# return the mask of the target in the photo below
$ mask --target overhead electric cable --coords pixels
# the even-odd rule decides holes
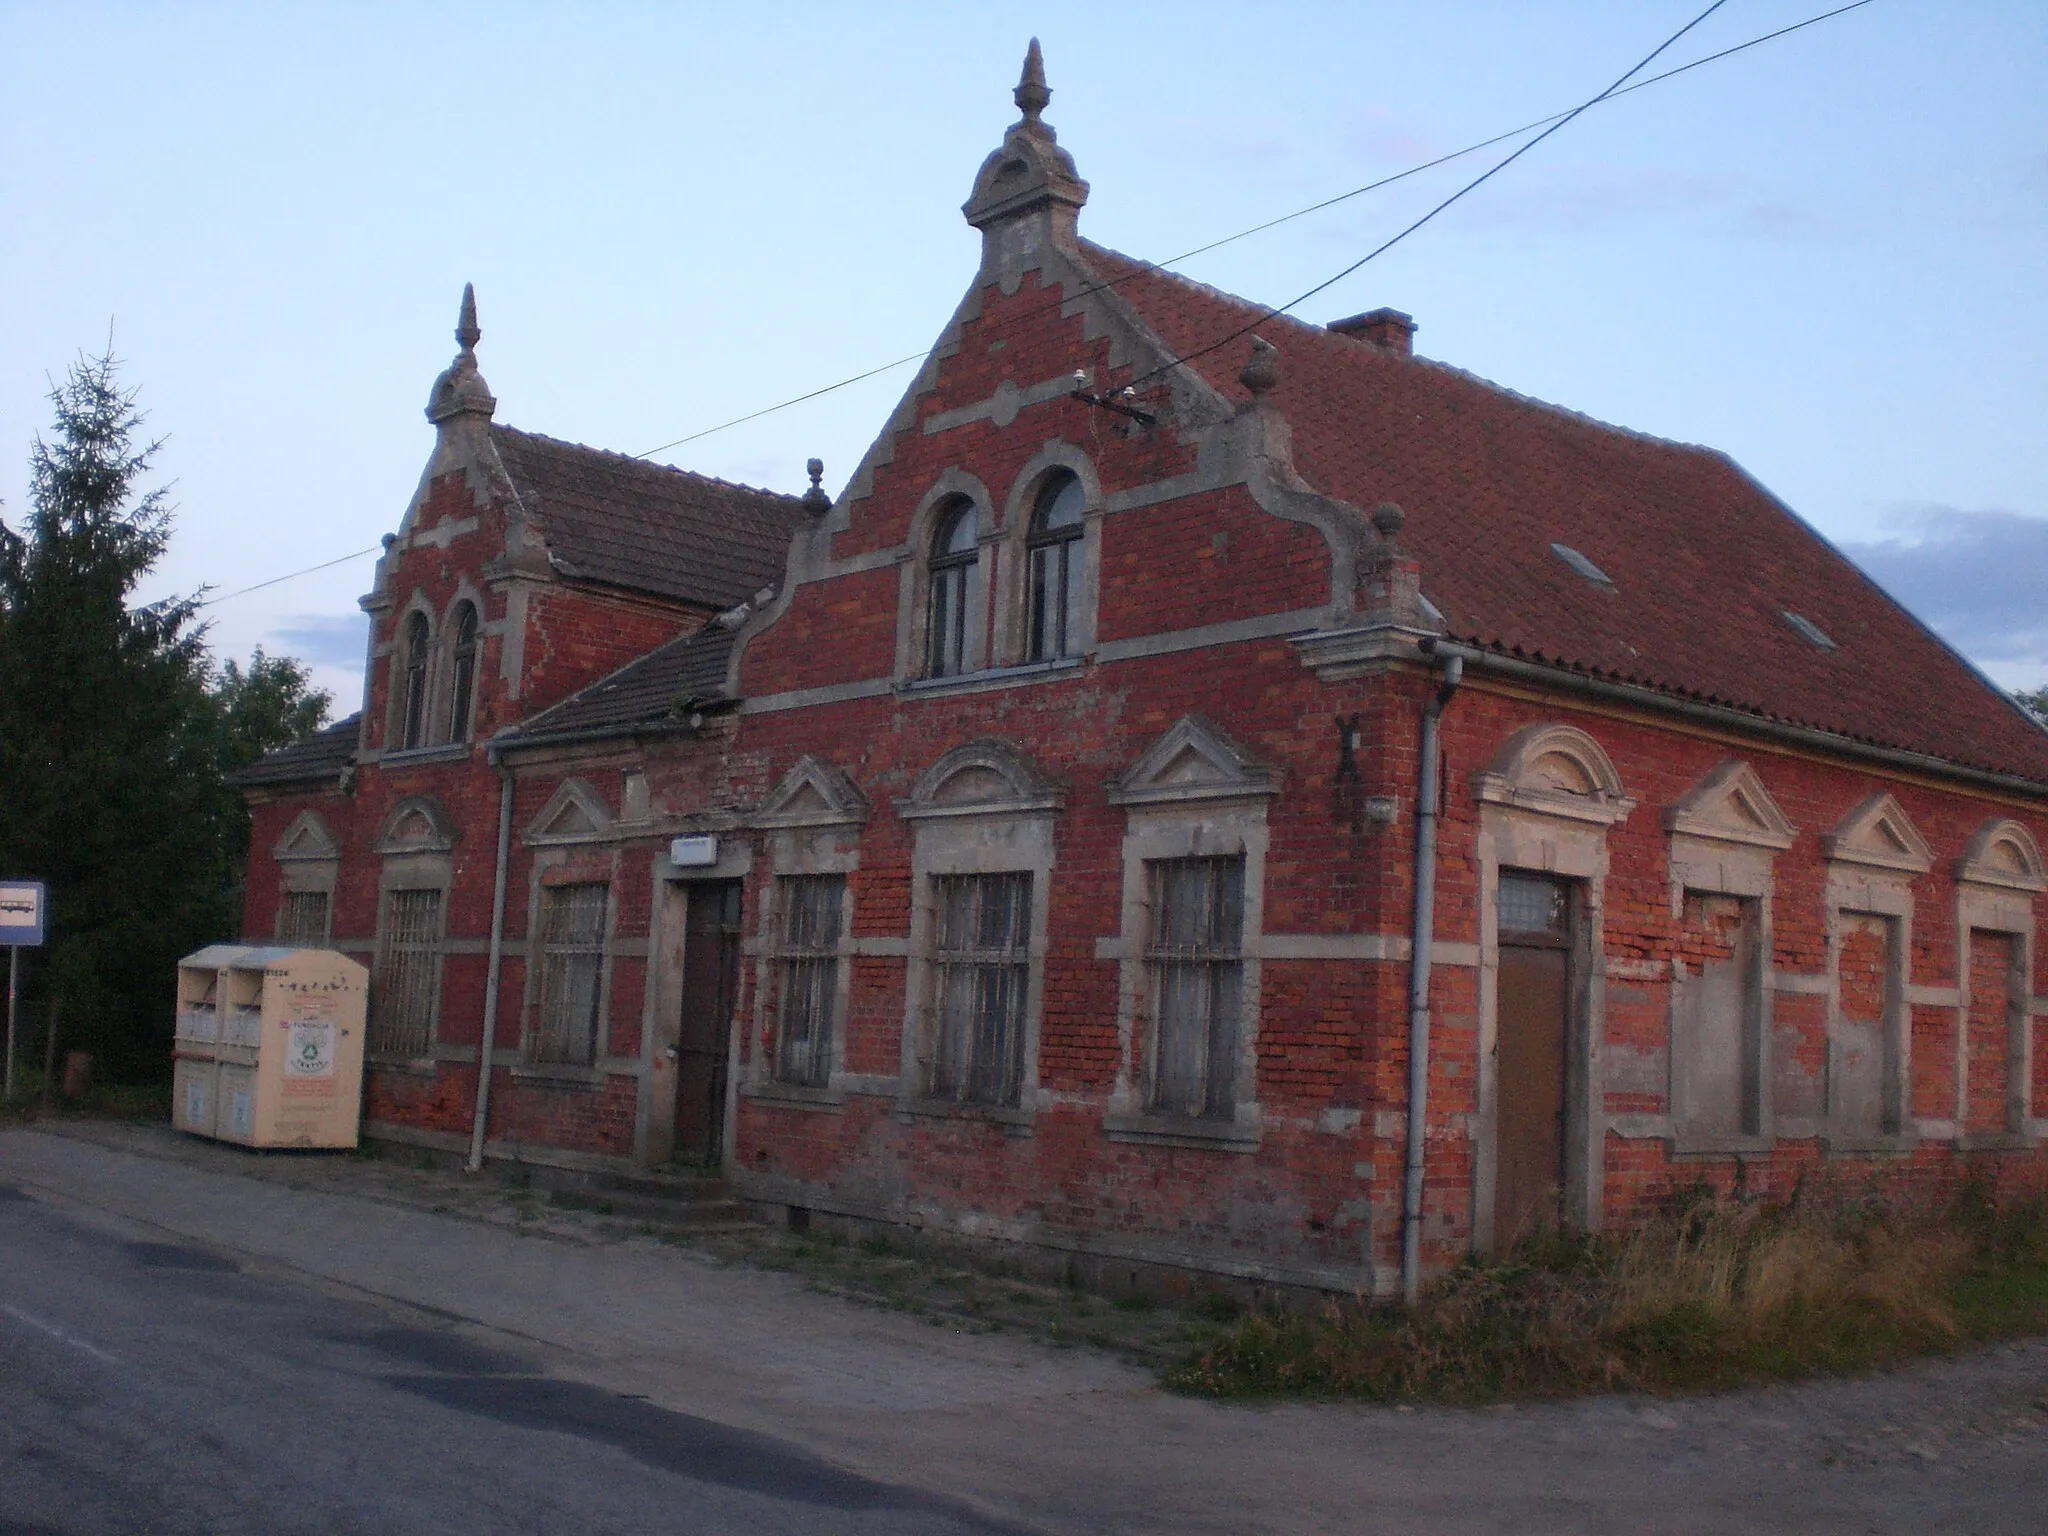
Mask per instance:
[[[1666,50],[1728,2],[1713,0],[1705,9],[1617,79],[1613,84],[1562,116],[1372,250],[1331,277],[1194,352],[1181,355],[1129,382],[1129,391],[1177,367],[1214,352],[1335,285],[1408,237],[1594,106],[1610,98]]]
[[[229,600],[297,578],[352,561],[377,552],[377,547],[369,548],[265,580],[244,588],[202,601],[194,606],[201,608],[216,606]]]
[[[1605,93],[1575,108],[1560,111],[1401,170],[1374,181],[1159,261],[1140,263],[1136,270],[1083,289],[1073,297],[1083,298],[1145,274],[1174,265],[1386,187],[1538,129],[1557,127],[1584,111],[1869,5],[1875,0],[1852,1]],[[928,357],[929,347],[836,382],[687,435],[632,456],[647,458],[809,401]],[[1064,294],[1057,300],[1012,318],[1018,324],[1062,307],[1072,300]],[[1683,30],[1689,32],[1707,12]],[[1297,305],[1312,294],[1294,300]]]

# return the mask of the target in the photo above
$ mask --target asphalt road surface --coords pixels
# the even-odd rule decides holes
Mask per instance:
[[[962,1533],[1005,1529],[931,1494],[859,1477],[789,1444],[544,1372],[538,1358],[483,1330],[179,1243],[148,1240],[91,1213],[57,1208],[0,1184],[0,1536],[184,1536],[603,1532]]]

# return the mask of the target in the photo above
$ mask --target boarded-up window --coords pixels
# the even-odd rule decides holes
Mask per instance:
[[[2016,1037],[2026,1024],[2018,1008],[2019,944],[2011,934],[1974,930],[1970,933],[1970,954],[1967,1092],[1965,1130],[1973,1134],[2002,1134],[2017,1128],[2018,1096],[2014,1070]]]
[[[779,967],[781,983],[775,1075],[781,1082],[822,1087],[830,1082],[833,1046],[833,1013],[838,981],[838,944],[841,930],[845,880],[841,875],[782,876],[777,883],[781,917]]]
[[[1235,1115],[1243,975],[1242,950],[1244,858],[1240,857],[1168,859],[1149,865],[1151,920],[1147,957],[1154,1016],[1152,1108],[1159,1113],[1226,1120]]]
[[[386,893],[378,978],[368,1044],[372,1052],[409,1058],[425,1057],[431,1042],[438,985],[442,893],[437,889],[400,889]]]
[[[1680,964],[1672,1013],[1673,1109],[1680,1133],[1695,1141],[1759,1133],[1761,1126],[1762,977],[1759,904],[1753,899],[1691,891],[1685,892],[1676,956]]]
[[[530,1052],[531,1060],[542,1063],[587,1066],[595,1064],[598,1044],[607,886],[600,882],[545,887],[542,894],[542,954],[538,1016]]]
[[[928,1089],[932,1097],[982,1105],[1011,1106],[1019,1102],[1022,1074],[1031,905],[1031,874],[1015,873],[940,876],[933,879],[934,916],[933,979],[936,1016]]]
[[[1890,1031],[1900,1000],[1893,994],[1897,922],[1886,915],[1844,912],[1840,916],[1840,944],[1837,958],[1839,1003],[1836,1034],[1830,1060],[1830,1097],[1832,1118],[1838,1130],[1876,1135],[1889,1130],[1886,1089]]]
[[[284,893],[279,913],[277,937],[282,946],[319,947],[328,944],[330,895],[324,891],[291,891]]]

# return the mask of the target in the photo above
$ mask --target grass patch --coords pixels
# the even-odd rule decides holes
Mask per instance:
[[[1998,1209],[1973,1188],[1942,1209],[1916,1211],[1872,1200],[1803,1196],[1781,1205],[1690,1194],[1631,1234],[1614,1237],[1549,1234],[1528,1240],[1500,1259],[1468,1262],[1438,1280],[1413,1311],[1346,1301],[1305,1312],[1263,1311],[1241,1317],[1167,1372],[1169,1387],[1211,1396],[1297,1395],[1456,1403],[1560,1397],[1607,1390],[1678,1391],[1876,1367],[1968,1343],[2048,1330],[2048,1202]]]

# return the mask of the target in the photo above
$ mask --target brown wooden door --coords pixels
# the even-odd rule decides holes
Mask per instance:
[[[1497,993],[1494,1242],[1502,1250],[1532,1232],[1561,1223],[1565,1140],[1565,1056],[1571,1000],[1570,889],[1565,883],[1538,877],[1503,874],[1501,882],[1499,967]]]
[[[677,1089],[674,1157],[680,1161],[714,1163],[722,1154],[729,1036],[739,973],[741,910],[741,883],[736,881],[694,883],[688,886],[680,1022],[677,1044]]]

